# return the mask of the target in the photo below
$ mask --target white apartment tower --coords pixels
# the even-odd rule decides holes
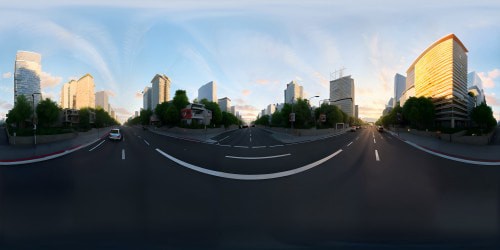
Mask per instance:
[[[95,108],[96,101],[95,98],[95,89],[94,78],[90,74],[86,74],[77,81],[73,80],[63,85],[61,92],[60,104],[62,108],[76,109],[87,108]]]
[[[152,88],[150,87],[145,87],[144,91],[143,92],[143,109],[146,110],[151,110],[152,108]]]
[[[221,110],[221,111],[230,112],[231,110],[231,99],[227,98],[229,97],[223,97],[225,98],[218,99],[218,103]]]
[[[156,74],[152,80],[151,79],[152,86],[151,91],[151,109],[154,110],[158,104],[160,104],[164,102],[168,102],[170,99],[170,92],[171,80],[165,75]]]
[[[215,81],[212,81],[202,86],[198,89],[198,101],[201,101],[202,99],[206,99],[211,102],[216,102],[218,101],[217,96],[217,86]]]
[[[290,104],[296,101],[296,100],[300,98],[303,99],[303,86],[298,85],[298,83],[294,80],[287,84],[287,88],[284,91],[284,102],[286,103],[290,103]]]
[[[110,111],[108,109],[109,99],[108,94],[104,91],[100,91],[95,93],[95,106],[96,108],[100,107],[101,108],[108,113],[110,113]]]

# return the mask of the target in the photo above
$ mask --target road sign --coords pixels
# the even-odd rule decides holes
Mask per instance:
[[[295,122],[295,113],[290,113],[289,117],[289,121],[291,122]]]
[[[320,119],[320,122],[326,122],[326,114],[320,114],[320,118],[319,116]]]

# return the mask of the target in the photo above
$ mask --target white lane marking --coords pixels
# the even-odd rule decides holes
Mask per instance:
[[[275,147],[280,147],[285,145],[272,145],[274,146],[269,146],[270,148]]]
[[[267,146],[254,146],[250,148],[256,148],[254,149],[260,148],[264,148]]]
[[[220,142],[230,137],[228,136],[227,136],[222,139],[217,142]]]
[[[348,147],[354,142],[350,142],[347,146]]]
[[[373,140],[376,145],[376,142],[375,137]]]
[[[125,160],[125,149],[122,149],[122,160]]]
[[[359,139],[359,135],[356,139],[357,141]]]
[[[408,144],[416,148],[433,155],[447,159],[464,163],[479,165],[496,166],[500,166],[500,161],[491,161],[493,162],[485,161],[480,161],[463,159],[438,153],[427,149],[420,146],[414,143],[408,141],[404,141]]]
[[[224,145],[220,144],[219,146],[226,147],[231,147],[231,145]]]
[[[150,143],[149,142],[144,139],[144,141],[149,147]]]
[[[254,157],[246,157],[232,156],[228,155],[224,157],[228,158],[236,159],[251,160],[267,159],[276,158],[289,156],[292,154],[288,153],[286,154],[276,155],[272,156]]]
[[[188,168],[195,171],[210,175],[229,179],[244,180],[264,180],[277,178],[284,177],[300,173],[306,171],[315,167],[329,160],[342,152],[342,150],[340,149],[334,153],[324,158],[317,161],[301,167],[294,169],[281,172],[272,173],[268,174],[256,174],[252,175],[238,174],[229,173],[217,171],[212,170],[196,166],[178,159],[174,157],[169,155],[157,148],[156,151],[164,156],[169,159],[184,167]]]
[[[252,142],[252,138],[251,135],[249,139],[250,141],[251,142]]]
[[[380,161],[379,155],[377,150],[375,150],[375,153],[376,161]]]
[[[250,148],[247,146],[234,146],[232,147],[241,148]]]
[[[106,140],[103,140],[103,141],[94,147],[89,150],[90,153],[92,151],[104,143]]]
[[[372,134],[373,138],[375,138],[374,133],[373,131]]]

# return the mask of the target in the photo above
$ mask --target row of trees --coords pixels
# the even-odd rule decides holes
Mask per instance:
[[[8,113],[6,123],[12,126],[14,126],[20,129],[25,129],[29,123],[30,124],[36,123],[38,127],[42,129],[45,128],[60,127],[64,124],[60,120],[62,111],[57,103],[48,98],[41,100],[36,107],[36,111],[32,108],[32,104],[27,100],[25,96],[21,95],[17,97],[15,105]],[[79,110],[79,122],[78,127],[84,129],[88,129],[93,126],[98,127],[104,127],[118,124],[118,122],[114,119],[105,111],[101,108],[96,109],[90,108],[86,108]],[[95,113],[95,120],[92,126],[91,122],[91,113]],[[36,121],[34,118],[34,111],[36,114]]]
[[[168,126],[187,126],[181,123],[181,111],[190,103],[185,90],[177,90],[171,102],[165,102],[158,104],[154,110],[141,110],[140,115],[141,116],[130,119],[127,123],[133,125],[139,124],[146,125],[150,125],[150,118],[152,115],[156,115],[161,123],[161,125]],[[237,125],[242,124],[242,121],[232,114],[221,110],[219,105],[215,102],[211,102],[204,98],[198,102],[195,98],[195,102],[203,104],[206,108],[212,112],[212,117],[210,125],[212,127],[218,127],[223,126],[227,127],[231,125]],[[191,126],[197,126],[195,123]]]
[[[255,122],[255,124],[259,125],[279,127],[291,127],[291,123],[289,118],[291,113],[295,113],[295,121],[293,124],[295,128],[302,129],[307,129],[315,126],[318,128],[334,128],[337,123],[347,123],[353,125],[360,125],[364,123],[360,120],[349,116],[341,110],[335,105],[324,103],[313,112],[311,107],[307,100],[299,99],[295,103],[291,104],[286,103],[281,110],[275,111],[271,116],[265,115],[258,118]],[[321,116],[324,115],[326,119],[322,121]]]
[[[390,113],[380,117],[376,124],[385,126],[396,125],[405,125],[422,130],[425,129],[431,129],[435,127],[435,122],[436,114],[434,105],[431,98],[421,97],[410,97],[405,103],[402,108],[398,103],[396,107],[392,109]],[[497,122],[493,115],[492,109],[485,103],[482,104],[474,108],[471,113],[471,119],[479,128],[488,130],[496,126]]]

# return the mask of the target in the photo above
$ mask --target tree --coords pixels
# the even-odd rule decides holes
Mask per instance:
[[[272,114],[271,121],[271,125],[274,126],[279,126],[283,127],[285,126],[285,122],[281,113],[279,110],[277,110]]]
[[[175,93],[175,95],[172,101],[173,104],[179,111],[183,109],[189,104],[189,100],[188,98],[185,90],[177,90]]]
[[[320,119],[320,115],[324,114],[326,117],[326,121],[324,122],[319,122],[318,125],[319,128],[334,128],[337,122],[338,123],[343,123],[344,121],[344,114],[336,105],[332,105],[327,103],[323,103],[320,107],[315,110],[315,119],[319,121]]]
[[[38,121],[39,124],[44,127],[49,127],[55,123],[59,118],[60,112],[60,110],[57,104],[50,99],[47,98],[39,102],[37,106],[36,110]]]
[[[205,108],[212,111],[212,117],[211,124],[217,126],[218,126],[221,124],[222,120],[222,113],[218,104],[214,102],[211,102],[204,98],[204,99],[201,100],[200,103],[204,104]]]
[[[24,95],[19,95],[16,100],[16,102],[13,108],[8,112],[7,117],[8,117],[6,122],[9,124],[16,123],[17,127],[24,128],[25,126],[25,121],[32,117],[33,111],[31,104],[29,103]]]
[[[169,125],[176,125],[180,123],[180,112],[175,105],[170,105],[167,110],[166,113],[166,123]]]
[[[226,129],[228,127],[231,125],[238,125],[239,122],[237,117],[235,116],[231,113],[223,111],[222,114],[222,123]]]
[[[146,110],[144,109],[140,111],[140,121],[142,125],[149,125],[150,121],[150,117],[153,115],[153,111],[149,109]]]
[[[424,97],[410,97],[405,103],[403,107],[403,116],[409,121],[411,125],[419,129],[429,128],[433,126],[434,121],[435,117],[435,109],[431,99]]]
[[[79,110],[79,127],[85,130],[91,129],[90,128],[90,116],[91,110],[88,108],[83,108]]]
[[[173,105],[167,102],[163,102],[163,103],[157,105],[154,112],[158,117],[162,124],[168,124],[167,111],[170,106],[172,106]]]
[[[269,115],[264,115],[260,117],[255,121],[256,126],[257,125],[261,125],[268,126],[269,124]]]
[[[485,129],[489,129],[493,127],[497,124],[496,120],[493,115],[492,109],[484,103],[482,103],[473,109],[471,113],[471,119],[481,128]]]

